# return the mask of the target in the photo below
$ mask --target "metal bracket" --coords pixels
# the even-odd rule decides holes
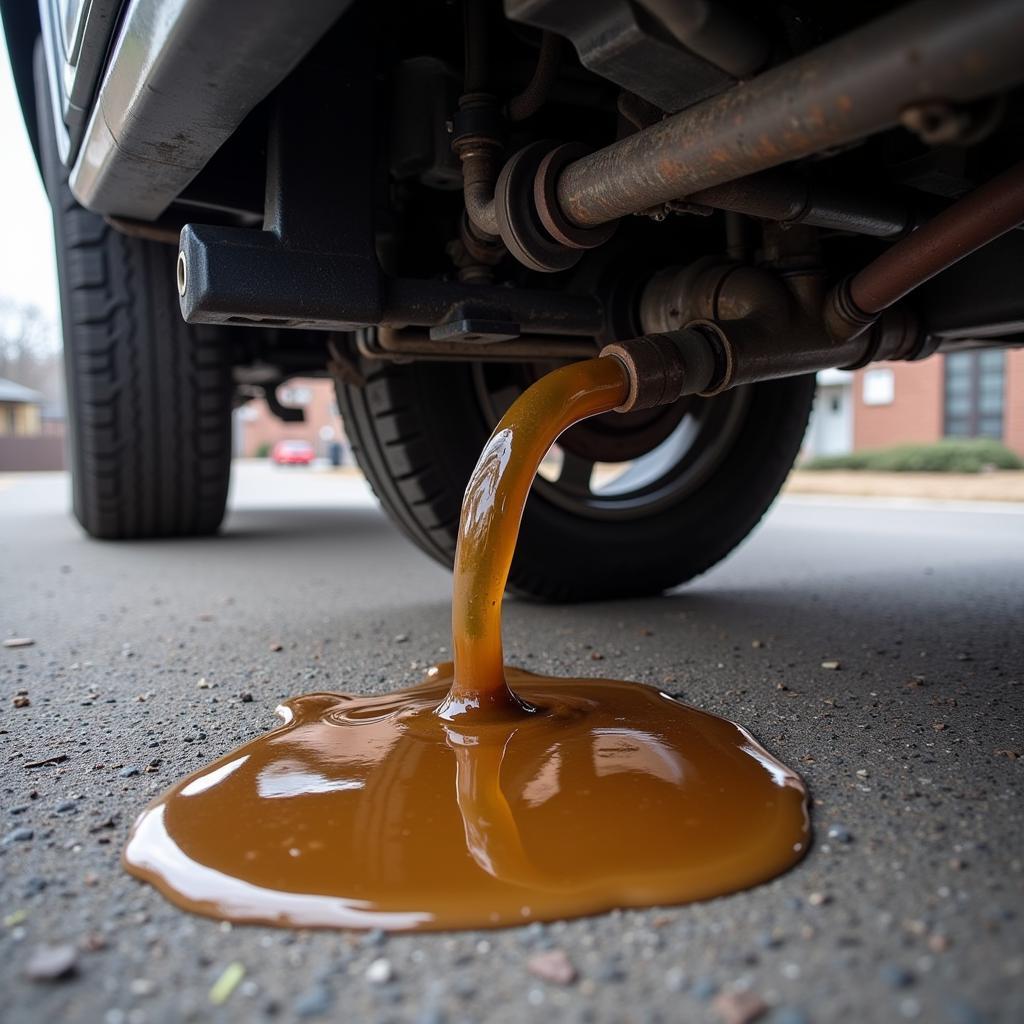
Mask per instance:
[[[295,407],[285,406],[279,400],[276,393],[276,389],[281,382],[262,385],[263,396],[268,407],[275,417],[286,423],[305,422],[305,409]]]
[[[520,327],[518,323],[475,318],[463,318],[432,327],[429,331],[429,338],[434,341],[469,341],[485,344],[507,341],[520,337],[521,333]]]
[[[321,326],[326,322],[339,329],[379,321],[382,313],[382,277],[376,256],[373,217],[373,155],[367,151],[374,138],[374,54],[368,5],[358,5],[281,88],[275,100],[268,143],[264,230],[186,224],[179,243],[183,261],[182,314],[189,323],[251,323],[283,327]],[[336,319],[340,304],[350,320],[341,324]]]

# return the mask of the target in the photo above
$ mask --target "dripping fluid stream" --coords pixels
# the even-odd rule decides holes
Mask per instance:
[[[568,365],[539,380],[516,401],[491,436],[471,477],[462,508],[453,587],[453,664],[437,666],[420,686],[370,698],[320,692],[294,698],[278,709],[284,724],[191,775],[157,798],[136,821],[124,854],[124,865],[185,909],[232,920],[295,926],[371,927],[398,930],[499,926],[591,913],[616,907],[686,902],[732,891],[772,878],[799,860],[807,846],[809,831],[804,784],[741,727],[640,684],[607,680],[545,678],[504,664],[501,634],[502,600],[525,502],[540,461],[559,433],[577,421],[621,406],[628,390],[623,368],[611,357]]]

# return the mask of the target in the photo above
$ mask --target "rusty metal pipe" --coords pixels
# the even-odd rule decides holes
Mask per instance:
[[[883,238],[896,238],[907,233],[914,226],[915,218],[907,204],[891,198],[854,193],[838,187],[806,180],[796,173],[779,169],[764,172],[697,192],[687,197],[687,202],[785,224],[798,224]]]
[[[495,184],[500,168],[497,147],[486,143],[475,146],[467,145],[457,149],[462,164],[464,201],[466,213],[471,223],[486,237],[496,239],[499,233],[494,192]]]
[[[536,66],[533,75],[523,91],[509,100],[506,109],[508,119],[513,122],[523,121],[535,114],[547,100],[558,74],[561,59],[562,43],[561,37],[551,32],[543,32]]]
[[[659,334],[646,335],[606,345],[601,351],[600,356],[615,358],[623,365],[629,385],[629,391],[625,402],[613,411],[630,412],[670,404],[683,396],[701,393],[713,384],[718,370],[719,356],[726,339],[713,324],[692,324],[685,329]]]
[[[766,268],[707,257],[685,267],[665,270],[650,281],[640,302],[640,318],[644,329],[654,336],[671,338],[698,328],[701,336],[715,351],[715,376],[700,394],[715,394],[740,385],[837,367],[852,367],[883,359],[902,360],[919,358],[929,350],[916,317],[902,305],[887,311],[865,330],[833,334],[822,319],[824,280],[820,270],[810,266],[801,272],[778,273]]]
[[[496,239],[498,235],[494,189],[501,166],[502,143],[496,98],[488,93],[476,92],[463,94],[459,100],[459,108],[453,119],[454,136],[451,147],[460,160],[462,168],[464,201],[466,213],[470,222],[485,239]]]
[[[854,276],[848,285],[848,294],[858,311],[866,315],[877,314],[940,272],[1024,222],[1024,161],[978,188],[940,213],[913,233],[895,244]]]
[[[1008,87],[1021,79],[1020,39],[1024,37],[1024,0],[980,0],[965,6],[961,0],[922,0],[898,10],[730,90],[676,114],[569,165],[558,180],[557,195],[562,212],[577,226],[591,227],[831,148],[850,143],[898,124],[908,107],[940,98],[949,103],[966,103]]]

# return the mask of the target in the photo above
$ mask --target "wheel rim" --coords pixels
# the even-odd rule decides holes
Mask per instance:
[[[726,458],[744,422],[750,399],[750,387],[740,387],[711,398],[683,399],[671,422],[646,434],[647,443],[628,453],[629,444],[608,442],[609,459],[601,458],[601,438],[582,444],[574,444],[567,431],[565,446],[554,445],[535,481],[533,494],[575,515],[602,520],[638,519],[657,513],[680,502],[699,488]],[[531,382],[553,366],[518,367],[480,363],[473,365],[474,386],[488,429],[493,429],[512,402]],[[624,453],[634,457],[621,458]]]

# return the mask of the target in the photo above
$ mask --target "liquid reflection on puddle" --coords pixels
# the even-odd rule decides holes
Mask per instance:
[[[288,702],[285,724],[182,782],[143,814],[125,853],[126,865],[184,907],[214,916],[276,924],[424,929],[507,925],[628,906],[684,902],[749,886],[777,874],[801,857],[809,839],[803,785],[742,729],[642,685],[598,680],[554,680],[508,668],[509,683],[538,711],[522,720],[466,727],[443,721],[432,712],[447,693],[452,667],[445,666],[422,686],[385,697],[348,699],[320,693]]]

